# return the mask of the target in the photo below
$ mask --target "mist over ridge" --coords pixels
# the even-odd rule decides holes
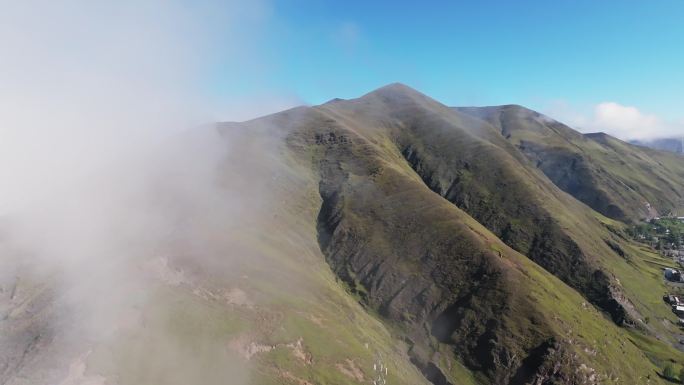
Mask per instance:
[[[510,385],[665,384],[684,379],[683,315],[679,265],[684,266],[684,171],[675,88],[680,78],[669,74],[678,58],[642,28],[664,4],[623,6],[618,14],[604,4],[427,3],[419,5],[357,2],[217,1],[24,1],[0,5],[0,230],[0,385],[326,385]],[[676,39],[679,25],[674,9],[663,13],[656,32]],[[660,58],[658,74],[642,58]]]

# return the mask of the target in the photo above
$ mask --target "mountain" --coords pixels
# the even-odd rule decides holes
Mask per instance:
[[[296,108],[246,122],[217,124],[220,144],[228,149],[210,178],[219,186],[215,194],[162,204],[165,219],[182,205],[178,218],[188,225],[135,261],[149,297],[142,302],[120,301],[116,321],[104,337],[79,339],[59,322],[72,307],[56,283],[21,269],[1,282],[0,299],[5,316],[0,323],[0,383],[37,383],[52,377],[54,383],[208,383],[232,382],[259,384],[365,384],[380,380],[389,384],[530,384],[667,383],[659,375],[667,362],[684,362],[678,343],[677,319],[660,300],[666,289],[660,268],[669,261],[625,235],[628,225],[656,211],[676,210],[684,179],[684,162],[676,155],[640,148],[605,135],[583,135],[560,123],[519,106],[452,108],[402,84],[392,84],[352,100],[335,99],[320,106]],[[198,159],[206,150],[200,147],[183,159]]]
[[[495,107],[473,108],[457,108],[456,110],[484,120],[493,126],[552,181],[563,190],[600,213],[613,219],[629,222],[680,211],[684,203],[682,179],[684,175],[684,164],[681,157],[675,154],[652,150],[627,143],[602,133],[583,135],[559,122],[538,113],[519,106],[510,105]]]
[[[631,140],[630,143],[633,144],[658,150],[662,150],[681,154],[684,153],[684,148],[682,144],[683,143],[682,138],[662,138],[647,140]]]

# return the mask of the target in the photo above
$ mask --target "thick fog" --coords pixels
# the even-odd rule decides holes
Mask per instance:
[[[269,4],[261,1],[193,2],[174,1],[116,2],[69,0],[57,2],[28,0],[17,2],[4,0],[0,14],[0,134],[0,175],[5,182],[0,195],[0,209],[7,210],[42,194],[48,189],[68,185],[75,178],[81,178],[113,159],[123,159],[129,153],[182,130],[219,119],[238,119],[250,117],[237,113],[248,109],[254,116],[273,111],[267,101],[277,99],[274,95],[246,107],[243,100],[229,96],[221,98],[209,92],[208,75],[223,71],[236,72],[254,65],[260,58],[258,53],[248,49],[251,40],[267,22],[271,11]]]
[[[244,224],[243,218],[263,212],[267,199],[260,186],[270,177],[268,165],[262,165],[248,175],[230,169],[235,160],[269,148],[250,149],[234,141],[229,133],[219,134],[211,122],[221,119],[242,119],[245,111],[257,115],[276,107],[265,103],[249,107],[245,101],[216,96],[207,91],[205,73],[222,69],[234,71],[259,58],[244,49],[271,12],[268,3],[227,1],[219,5],[179,1],[35,1],[3,2],[0,20],[0,177],[3,182],[0,192],[0,383],[105,383],[103,378],[86,376],[84,366],[91,344],[115,344],[116,333],[131,322],[145,323],[134,312],[146,303],[153,284],[163,281],[173,286],[186,279],[169,266],[169,258],[182,253],[199,259],[198,263],[217,263],[209,258],[213,249],[223,250],[222,268],[230,269],[229,245],[218,245],[219,235]],[[149,366],[174,368],[176,381],[200,380],[201,363],[174,353],[174,345],[157,347],[162,353]],[[246,373],[229,372],[238,384]]]

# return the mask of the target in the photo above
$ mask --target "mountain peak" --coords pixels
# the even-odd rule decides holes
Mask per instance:
[[[374,95],[386,97],[396,97],[400,96],[409,97],[426,97],[424,94],[402,83],[396,82],[381,87],[375,90],[370,92],[363,97],[370,96]]]
[[[417,91],[403,83],[399,82],[393,82],[379,88],[375,91],[383,90],[400,91],[408,91],[417,92]]]

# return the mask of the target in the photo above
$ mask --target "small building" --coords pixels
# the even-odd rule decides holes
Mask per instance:
[[[667,303],[673,306],[682,305],[684,305],[684,301],[679,297],[675,295],[669,294],[667,294],[663,296],[663,300]]]
[[[680,281],[681,276],[680,272],[676,269],[670,268],[665,268],[664,271],[664,276],[667,280],[676,282]]]

